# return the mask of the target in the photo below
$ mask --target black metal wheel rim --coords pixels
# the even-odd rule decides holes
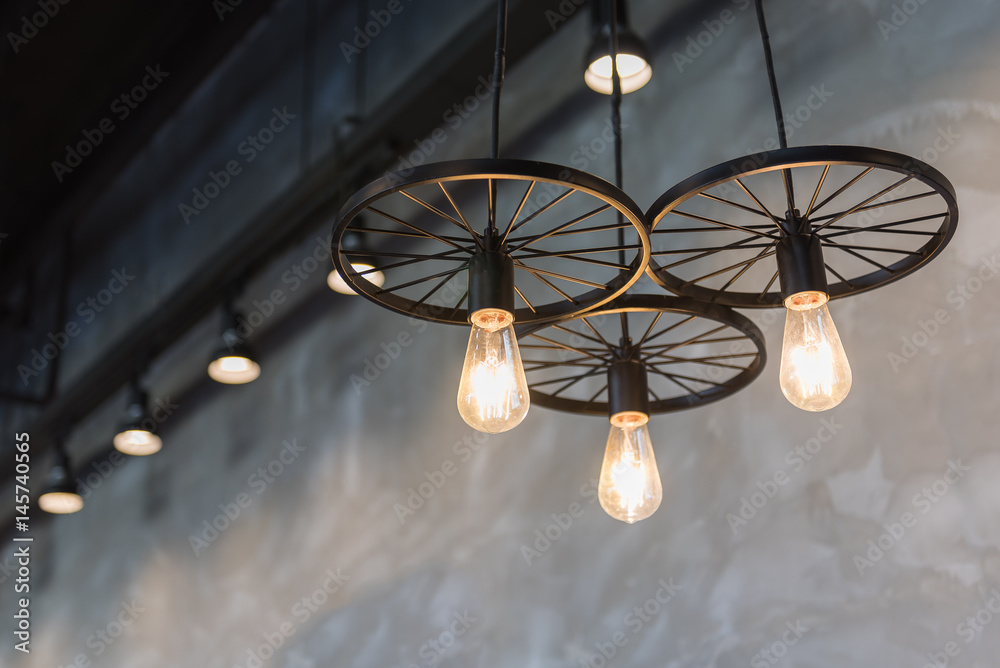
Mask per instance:
[[[620,189],[593,175],[568,167],[533,161],[501,159],[477,159],[436,163],[416,167],[406,176],[390,174],[377,179],[353,195],[336,217],[331,250],[336,270],[361,295],[386,308],[413,317],[442,323],[467,324],[467,269],[470,257],[483,246],[483,234],[490,220],[494,221],[515,264],[516,322],[522,324],[549,322],[597,308],[625,292],[642,275],[649,257],[649,241],[642,210]],[[348,232],[362,234],[369,247],[355,250],[343,249],[340,241]],[[382,288],[367,279],[378,270],[386,277]],[[626,244],[620,248],[616,239],[618,230],[626,231]],[[374,267],[358,272],[352,264],[366,263]],[[625,263],[619,261],[619,250],[627,252]],[[360,225],[361,213],[368,223]]]
[[[649,382],[650,414],[659,414],[694,408],[726,397],[747,386],[760,375],[766,362],[766,349],[762,333],[749,319],[729,308],[681,297],[636,294],[623,296],[606,306],[573,319],[550,324],[518,328],[519,343],[532,403],[552,409],[587,415],[608,416],[608,368],[614,363],[624,317],[628,318],[635,345],[639,346]]]
[[[875,289],[904,277],[936,256],[952,238],[958,221],[957,199],[952,185],[939,171],[919,160],[886,150],[849,146],[808,146],[780,149],[739,158],[711,167],[674,186],[657,200],[647,212],[653,248],[647,274],[661,286],[679,295],[740,308],[773,307],[782,303],[774,256],[776,244],[785,233],[786,211],[798,209],[800,219],[807,221],[822,242],[831,299]]]

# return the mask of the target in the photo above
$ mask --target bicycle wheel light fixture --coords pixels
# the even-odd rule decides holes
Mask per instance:
[[[156,433],[156,421],[148,411],[148,395],[141,388],[137,379],[132,382],[129,392],[129,399],[124,418],[113,440],[114,447],[122,453],[135,456],[144,456],[154,454],[162,448],[162,440]]]
[[[208,368],[208,374],[215,381],[226,384],[245,384],[256,380],[260,374],[260,366],[255,360],[250,348],[239,334],[240,320],[229,304],[224,307],[225,324],[221,337],[221,344],[212,355]]]
[[[54,514],[71,514],[80,511],[85,504],[72,475],[68,457],[65,451],[64,445],[60,437],[55,443],[55,462],[49,474],[44,492],[38,497],[38,504],[41,510]]]
[[[842,402],[851,388],[853,373],[827,305],[828,301],[880,287],[909,274],[935,257],[952,238],[959,218],[955,190],[941,173],[920,160],[884,150],[849,146],[788,147],[762,2],[755,0],[780,148],[726,162],[690,177],[662,195],[647,212],[653,241],[665,242],[653,251],[647,272],[661,286],[680,295],[734,307],[755,308],[783,305],[787,308],[779,384],[790,403],[809,412],[827,410]],[[809,184],[797,193],[795,185]]]
[[[596,92],[611,95],[613,91],[611,57],[609,39],[613,23],[617,24],[618,38],[618,52],[614,59],[617,64],[617,71],[621,78],[621,89],[623,94],[634,92],[647,84],[652,76],[652,61],[649,50],[643,40],[629,27],[627,19],[627,4],[625,0],[591,0],[591,44],[586,53],[584,78],[587,85]]]
[[[499,158],[500,97],[504,74],[507,13],[507,1],[499,0],[493,82],[490,158],[432,163],[377,179],[354,194],[337,214],[331,248],[336,271],[355,292],[397,313],[434,322],[472,326],[457,402],[462,419],[477,430],[496,433],[512,429],[526,416],[530,401],[513,326],[555,321],[599,307],[625,292],[640,276],[648,259],[649,241],[641,211],[618,187],[580,170],[542,162]],[[372,245],[349,246],[343,239],[353,231]],[[617,231],[629,229],[632,237],[625,246],[614,242]],[[379,224],[360,224],[361,214]],[[372,279],[377,271],[384,277],[383,285]],[[355,263],[366,263],[371,269],[356,270]],[[619,251],[632,257],[620,259]]]
[[[521,330],[531,357],[526,363],[532,401],[542,406],[582,414],[607,414],[611,425],[599,479],[598,496],[602,507],[611,517],[631,524],[653,515],[662,501],[662,484],[648,428],[650,415],[686,409],[722,398],[753,382],[764,366],[765,352],[762,334],[748,319],[724,307],[668,296],[624,295],[602,309],[555,324]],[[616,186],[622,186],[621,81],[616,73],[612,80],[611,117],[614,130],[614,165]],[[617,25],[613,13],[607,53],[617,54]],[[643,334],[635,341],[629,331],[638,324]]]

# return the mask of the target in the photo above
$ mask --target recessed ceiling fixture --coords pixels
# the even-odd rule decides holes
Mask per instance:
[[[129,392],[129,398],[124,417],[118,431],[113,439],[113,444],[116,449],[125,454],[136,456],[144,456],[154,454],[162,448],[162,439],[156,434],[157,422],[148,411],[148,397],[146,393],[141,387],[136,377],[132,382]]]
[[[259,377],[261,370],[250,348],[239,334],[240,319],[233,309],[231,305],[227,303],[224,308],[225,323],[221,337],[221,344],[212,355],[208,368],[208,374],[215,381],[226,384],[244,384],[254,381]]]
[[[72,475],[68,458],[61,437],[55,441],[55,462],[49,473],[44,491],[38,498],[38,504],[41,510],[54,514],[71,514],[80,511],[84,505],[83,497],[79,494],[77,485]]]
[[[586,53],[584,78],[587,85],[596,92],[611,95],[613,91],[611,56],[609,41],[613,23],[617,25],[618,39],[618,50],[615,60],[621,80],[621,93],[626,94],[636,91],[646,85],[652,77],[652,61],[649,50],[645,43],[628,25],[626,0],[591,0],[591,44]]]
[[[808,146],[789,149],[761,0],[755,2],[781,148],[731,160],[690,177],[663,194],[647,212],[652,238],[664,247],[654,249],[647,272],[658,284],[676,293],[708,302],[743,308],[785,306],[787,310],[779,386],[790,403],[807,411],[823,411],[838,405],[847,395],[853,381],[849,364],[826,302],[879,287],[904,277],[937,256],[952,237],[958,221],[957,199],[953,187],[940,172],[920,160],[880,149],[848,146]]]
[[[599,479],[598,496],[603,509],[613,518],[632,524],[653,514],[662,501],[662,485],[648,428],[650,415],[686,409],[725,397],[751,383],[763,369],[766,356],[762,334],[748,319],[725,307],[675,297],[626,294],[602,309],[554,324],[521,329],[524,349],[531,352],[526,367],[532,401],[539,405],[580,414],[608,415],[611,426]],[[614,161],[616,186],[622,186],[621,83],[617,75],[612,76],[612,124],[614,131]],[[613,12],[608,53],[618,53],[616,20]],[[631,331],[643,333],[634,341]]]
[[[489,158],[428,164],[377,179],[354,194],[337,215],[331,249],[336,271],[356,292],[386,308],[405,315],[441,323],[473,325],[457,399],[460,414],[473,428],[492,433],[510,430],[524,418],[530,402],[517,344],[510,325],[549,322],[599,307],[625,292],[640,276],[648,259],[648,236],[640,209],[617,187],[581,170],[542,162],[498,158],[500,101],[505,61],[507,1],[499,0],[492,94],[493,118]],[[343,239],[352,231],[385,242],[374,249],[350,249]],[[362,225],[358,217],[363,213],[380,224]],[[384,286],[370,279],[376,270],[385,276]],[[630,231],[626,244],[618,243],[618,232]],[[372,271],[356,271],[356,262],[370,264]]]

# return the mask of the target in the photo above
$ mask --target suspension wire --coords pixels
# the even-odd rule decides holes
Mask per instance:
[[[492,104],[492,124],[490,157],[496,160],[499,156],[500,93],[502,89],[505,71],[505,57],[507,22],[507,10],[508,4],[507,0],[498,0],[497,32],[494,59],[494,68],[492,86],[493,97]]]
[[[788,147],[786,130],[776,78],[769,36],[766,24],[763,6],[763,0],[755,0],[756,11],[762,42],[766,67],[778,133],[779,145],[782,150]],[[794,191],[790,169],[786,169],[782,171],[788,193],[789,205],[789,211],[794,209]]]
[[[300,168],[304,173],[311,163],[312,126],[315,70],[316,14],[316,0],[306,0],[303,53],[303,86],[302,95],[303,115],[301,135]]]
[[[611,19],[609,41],[609,51],[611,62],[612,84],[612,93],[611,98],[612,114],[611,118],[614,135],[614,155],[615,185],[619,188],[623,188],[623,173],[621,119],[621,108],[622,96],[621,79],[617,64],[617,56],[619,50],[617,0],[609,0],[611,8]],[[617,231],[619,264],[626,265],[624,218],[622,213],[617,211],[617,221],[619,226]],[[628,315],[622,311],[620,318],[623,339],[627,341],[629,337]]]

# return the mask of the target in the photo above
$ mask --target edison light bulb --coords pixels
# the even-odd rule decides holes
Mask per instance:
[[[809,291],[792,295],[785,300],[787,312],[780,371],[780,384],[783,394],[794,405],[807,411],[823,411],[835,407],[845,399],[852,385],[852,372],[838,333],[827,306],[829,298],[824,292]]]
[[[84,503],[82,497],[78,494],[74,492],[48,492],[41,495],[38,499],[39,507],[44,511],[53,514],[71,514],[82,510]]]
[[[465,422],[479,431],[490,433],[504,432],[518,425],[524,419],[529,407],[529,396],[527,384],[513,327],[513,314],[501,309],[482,309],[472,315],[472,328],[458,393],[458,409]]]
[[[662,501],[662,487],[647,426],[648,414],[630,411],[616,414],[611,419],[612,425],[603,462],[599,484],[599,499],[602,507],[611,517],[631,524],[648,517],[656,511]]]
[[[210,363],[208,370],[210,377],[218,382],[228,384],[243,384],[251,382],[260,376],[260,367],[254,360],[240,354],[231,354],[219,357]]]

